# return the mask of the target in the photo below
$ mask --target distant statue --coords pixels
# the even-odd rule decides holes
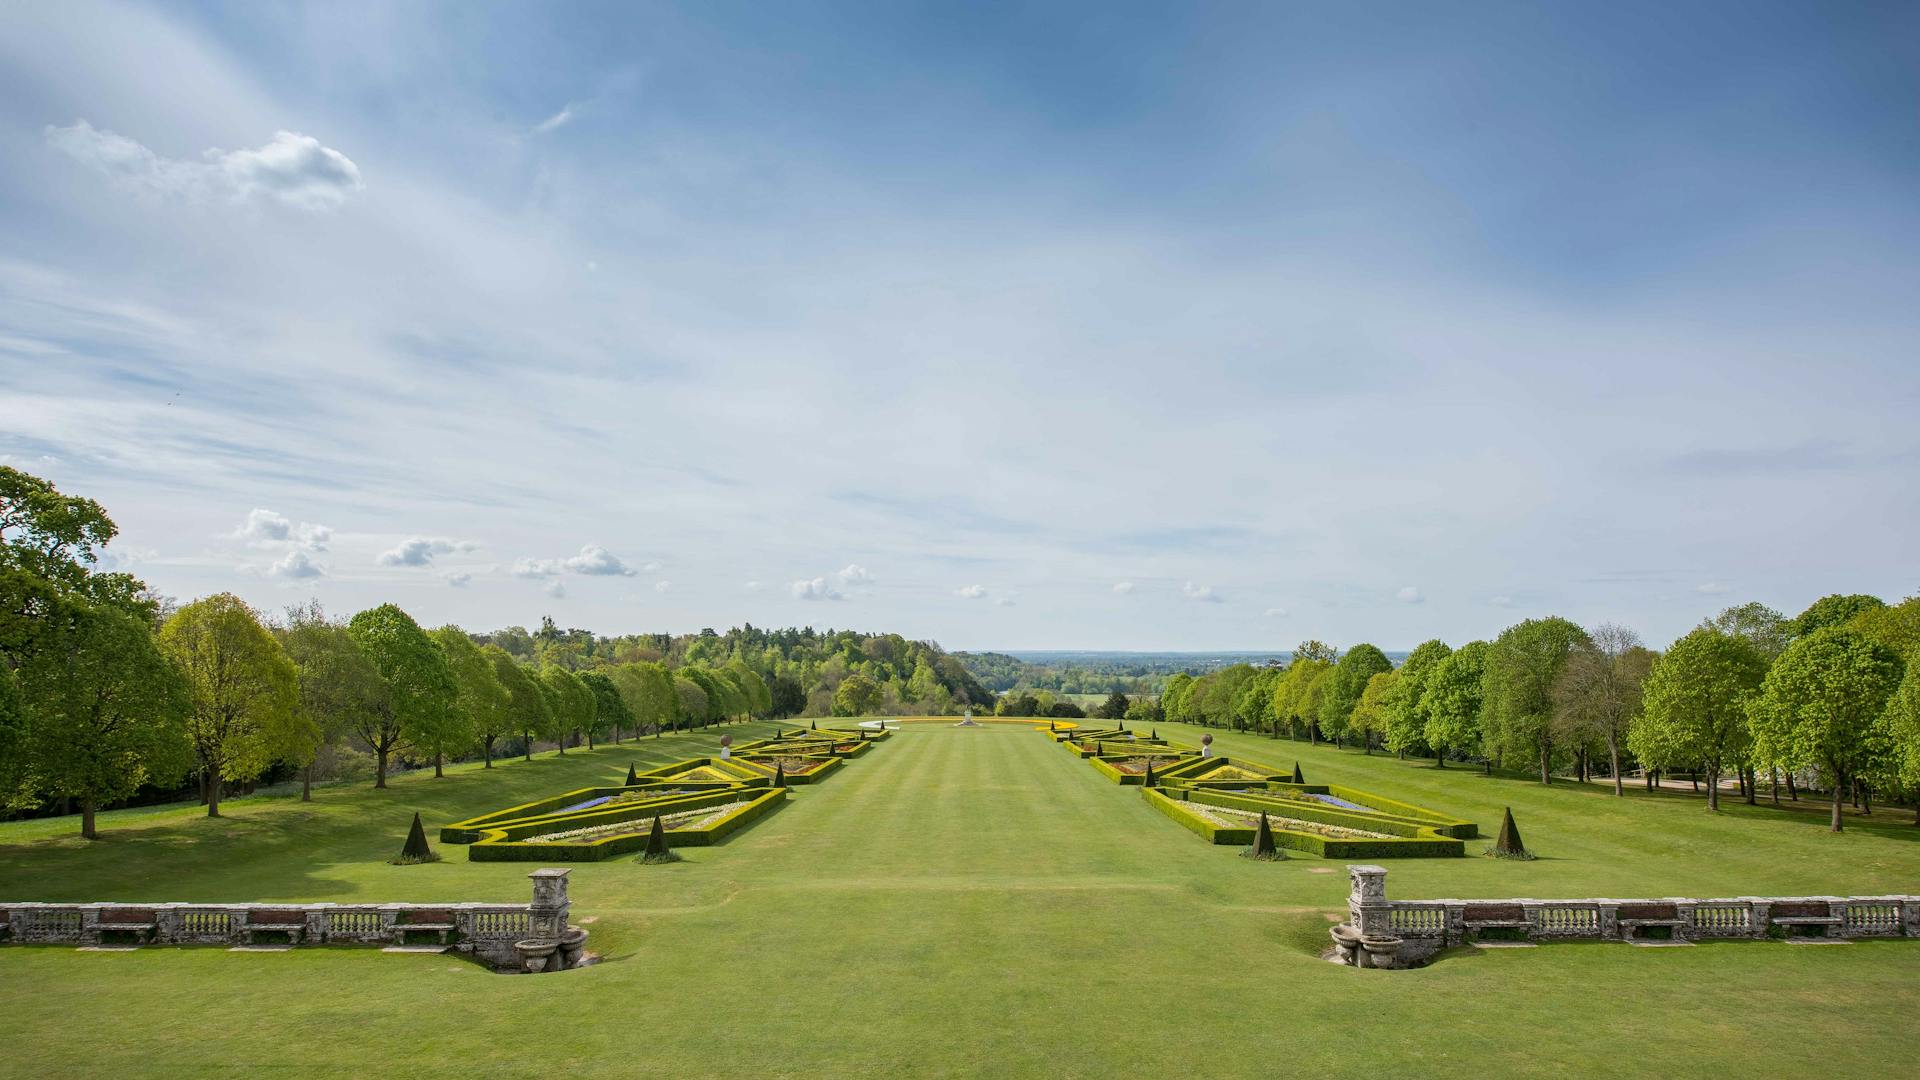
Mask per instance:
[[[732,740],[730,734],[724,734],[720,740],[720,755],[723,760],[730,759],[731,753],[730,749]]]
[[[1212,750],[1213,736],[1209,733],[1202,736],[1201,756],[1209,759],[1212,755]]]

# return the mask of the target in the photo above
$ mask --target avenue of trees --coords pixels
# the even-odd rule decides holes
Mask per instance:
[[[64,494],[42,479],[0,465],[0,813],[80,812],[82,835],[95,837],[97,810],[145,794],[150,799],[196,791],[210,816],[220,816],[222,796],[269,779],[298,780],[307,799],[317,774],[364,758],[375,787],[385,787],[391,769],[475,758],[491,769],[498,753],[586,745],[751,718],[881,712],[944,713],[995,699],[935,643],[840,631],[740,629],[678,636],[641,635],[610,639],[553,626],[473,634],[455,625],[424,629],[405,610],[387,603],[338,621],[313,602],[270,617],[225,592],[176,607],[131,576],[101,569],[99,556],[117,530],[99,503]]]
[[[1641,771],[1651,786],[1660,775],[1682,775],[1706,791],[1709,809],[1718,810],[1722,780],[1733,780],[1745,802],[1756,802],[1763,781],[1773,802],[1817,787],[1831,801],[1831,828],[1840,831],[1846,802],[1869,810],[1875,792],[1914,804],[1920,825],[1920,596],[1891,606],[1872,596],[1836,595],[1820,599],[1794,619],[1755,603],[1727,609],[1657,653],[1626,628],[1604,624],[1587,630],[1562,618],[1529,619],[1494,638],[1453,647],[1435,639],[1418,645],[1397,668],[1372,644],[1355,645],[1343,654],[1319,641],[1302,642],[1286,666],[1237,665],[1199,676],[1179,672],[1168,678],[1157,703],[1135,698],[1127,715],[1172,720],[1417,756],[1497,768],[1526,769],[1545,784],[1560,776],[1609,778],[1618,795],[1629,772]]]
[[[755,717],[957,713],[970,707],[1023,716],[1083,717],[1082,707],[1035,688],[997,696],[936,643],[844,631],[738,629],[608,638],[552,624],[474,634],[454,625],[428,629],[392,603],[335,620],[313,603],[268,617],[224,592],[177,606],[99,559],[116,530],[103,507],[0,465],[0,813],[80,813],[82,835],[93,837],[101,807],[196,792],[214,817],[225,794],[298,778],[306,799],[315,780],[358,772],[384,788],[391,770],[472,758],[491,769],[497,757],[651,735]],[[1920,824],[1920,596],[1891,606],[1869,595],[1823,597],[1793,619],[1756,603],[1725,610],[1657,653],[1622,626],[1581,627],[1563,618],[1527,619],[1486,642],[1422,642],[1397,667],[1377,646],[1301,642],[1288,661],[1169,675],[1158,694],[1112,685],[1093,715],[1139,722],[1181,721],[1377,750],[1553,777],[1609,777],[1618,794],[1629,771],[1703,782],[1713,810],[1725,776],[1751,804],[1764,780],[1770,800],[1824,791],[1836,831],[1848,800],[1867,810],[1876,794],[1915,805]]]

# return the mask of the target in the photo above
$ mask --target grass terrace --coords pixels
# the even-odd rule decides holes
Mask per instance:
[[[1416,972],[1368,972],[1334,966],[1318,956],[1345,901],[1344,863],[1297,852],[1278,864],[1227,857],[1169,824],[1135,789],[1116,785],[1024,724],[963,729],[915,724],[826,784],[796,790],[780,812],[676,864],[648,867],[630,856],[572,865],[574,910],[605,962],[573,973],[510,978],[447,956],[320,950],[267,954],[165,949],[89,954],[62,947],[0,947],[0,1014],[23,1051],[0,1062],[0,1074],[40,1077],[521,1076],[535,1046],[540,1069],[610,1076],[1516,1076],[1709,1074],[1739,1063],[1782,1075],[1884,1076],[1912,1056],[1911,1004],[1920,993],[1920,944],[1898,941],[1815,947],[1750,942],[1664,950],[1599,945],[1457,953]],[[235,799],[217,821],[190,807],[102,814],[103,841],[80,842],[68,820],[0,824],[0,895],[49,900],[333,901],[522,899],[530,864],[447,860],[411,868],[387,865],[416,809],[433,828],[585,788],[619,787],[626,774],[718,754],[717,736],[703,733],[399,780],[388,790],[327,788],[310,805],[287,799]],[[1281,766],[1298,759],[1309,784],[1382,792],[1491,826],[1510,804],[1538,861],[1476,858],[1487,839],[1467,841],[1468,857],[1391,863],[1395,897],[1775,894],[1914,890],[1920,883],[1920,830],[1886,816],[1830,836],[1820,815],[1733,804],[1711,816],[1696,799],[1535,783],[1218,732],[1216,753]],[[1200,731],[1161,724],[1162,738],[1196,746]],[[734,727],[736,745],[773,728]]]

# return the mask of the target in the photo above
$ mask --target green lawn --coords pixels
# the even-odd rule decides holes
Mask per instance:
[[[1453,954],[1418,972],[1373,972],[1334,967],[1316,956],[1346,896],[1341,864],[1304,857],[1266,865],[1205,844],[1040,735],[1014,725],[962,730],[912,725],[732,841],[660,867],[622,858],[573,870],[574,915],[606,962],[574,973],[508,978],[452,958],[332,949],[239,955],[209,948],[85,954],[63,947],[0,947],[0,1019],[13,1034],[0,1073],[24,1076],[1115,1076],[1625,1076],[1815,1072],[1852,1078],[1912,1074],[1912,1003],[1920,997],[1920,941],[1818,946],[1734,942],[1679,950],[1580,945]],[[438,865],[387,866],[417,808],[432,826],[567,788],[619,780],[628,767],[710,752],[718,736],[700,734],[399,781],[388,791],[329,789],[308,806],[289,799],[237,800],[221,822],[181,809],[103,815],[101,843],[58,836],[71,822],[0,824],[0,896],[50,900],[523,900],[529,865],[469,863],[456,845]],[[1303,769],[1310,781],[1349,784],[1478,820],[1489,834],[1508,803],[1540,861],[1404,860],[1389,864],[1393,896],[1569,896],[1920,891],[1920,829],[1885,821],[1832,837],[1821,816],[1738,806],[1710,816],[1699,801],[1540,785],[1248,736],[1216,735],[1221,752]],[[1199,733],[1164,724],[1161,732],[1192,742]]]

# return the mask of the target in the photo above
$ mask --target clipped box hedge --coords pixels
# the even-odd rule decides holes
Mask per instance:
[[[523,820],[537,818],[562,812],[568,807],[596,798],[617,796],[647,791],[651,789],[687,794],[716,790],[727,790],[738,786],[731,783],[704,781],[675,782],[652,780],[645,780],[632,786],[600,787],[578,789],[555,796],[478,816],[444,826],[439,830],[442,843],[474,843],[484,830]]]
[[[564,819],[539,825],[523,824],[488,831],[468,849],[470,861],[496,861],[565,862],[596,861],[646,848],[650,826],[588,839],[550,843],[532,843],[520,838],[558,830],[557,823],[581,828],[595,823]],[[669,828],[663,831],[669,847],[708,846],[769,813],[788,798],[787,788],[737,789],[642,806],[642,812],[629,819],[650,821],[654,816],[724,804],[751,792],[750,801],[701,829]]]
[[[1256,827],[1216,825],[1188,809],[1190,803],[1269,813],[1271,830],[1277,846],[1326,858],[1355,859],[1418,857],[1455,857],[1465,855],[1462,841],[1442,835],[1430,828],[1417,828],[1364,815],[1342,814],[1348,820],[1329,820],[1315,813],[1298,813],[1294,803],[1261,805],[1261,800],[1201,790],[1188,790],[1188,802],[1178,801],[1154,789],[1142,789],[1149,802],[1167,816],[1217,845],[1252,845]],[[1408,834],[1390,838],[1341,838],[1290,829],[1275,816],[1377,832],[1408,830]]]

